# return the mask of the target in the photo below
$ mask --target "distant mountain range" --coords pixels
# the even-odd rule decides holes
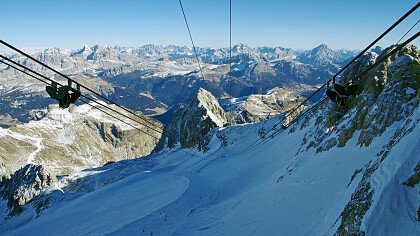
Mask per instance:
[[[305,95],[327,80],[340,68],[345,61],[353,57],[358,51],[346,50],[333,50],[324,44],[307,51],[300,51],[279,47],[258,47],[252,48],[245,44],[235,45],[232,49],[232,71],[229,73],[229,48],[197,48],[203,70],[200,73],[192,47],[170,45],[164,46],[150,44],[139,47],[104,46],[96,45],[91,47],[85,46],[78,49],[40,48],[24,50],[41,61],[57,69],[107,97],[125,106],[148,115],[160,114],[180,103],[187,103],[200,87],[212,93],[217,99],[231,97],[241,97],[253,94],[264,94],[275,87],[281,87],[297,89]],[[16,121],[24,122],[32,118],[29,114],[31,109],[44,109],[47,105],[56,102],[47,96],[44,85],[4,65],[0,65],[0,111],[3,115],[0,119],[0,124],[11,124]],[[24,57],[11,53],[5,53],[8,57],[57,80],[65,82],[61,77],[57,76]]]
[[[46,58],[60,55],[74,58],[82,58],[88,60],[113,60],[123,62],[149,61],[162,60],[176,60],[182,58],[190,58],[195,59],[194,52],[191,47],[171,45],[164,46],[160,45],[149,44],[140,47],[108,46],[95,45],[90,47],[86,45],[80,48],[76,49],[46,48],[27,48],[23,50],[29,53],[37,55]],[[271,60],[286,59],[295,60],[306,64],[319,65],[331,64],[333,63],[338,65],[347,59],[354,56],[359,51],[346,49],[334,50],[325,44],[321,44],[313,49],[305,51],[288,48],[278,47],[251,47],[245,44],[237,44],[232,47],[232,57],[247,56],[253,60]],[[229,48],[196,47],[197,52],[203,62],[214,64],[221,63],[225,64],[229,57]],[[4,54],[13,55],[13,53],[1,52]]]

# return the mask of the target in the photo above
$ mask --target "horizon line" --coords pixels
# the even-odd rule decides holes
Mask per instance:
[[[102,44],[93,44],[92,45],[86,44],[77,47],[55,46],[33,46],[19,47],[20,49],[25,50],[38,50],[55,49],[55,48],[63,50],[77,50],[82,48],[87,47],[91,48],[97,46],[116,48],[116,47],[129,48],[139,48],[151,45],[161,47],[175,46],[176,47],[186,47],[191,50],[194,48],[190,45],[162,44],[147,43],[145,44],[133,46],[121,45],[116,44],[112,45],[108,44]],[[360,48],[333,48],[329,46],[329,45],[325,43],[321,43],[316,46],[312,48],[295,48],[279,46],[251,46],[245,43],[238,43],[232,46],[233,49],[235,46],[242,45],[247,46],[252,49],[265,48],[280,48],[288,50],[301,51],[309,51],[314,49],[322,45],[326,45],[329,48],[335,51],[341,50],[356,51],[360,51]],[[229,46],[222,47],[204,46],[199,46],[199,45],[195,48],[208,49],[229,49]],[[0,52],[14,51],[6,48],[8,50],[1,50]]]

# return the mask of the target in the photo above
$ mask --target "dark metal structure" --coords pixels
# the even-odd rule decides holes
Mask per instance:
[[[58,87],[56,82],[52,82],[52,84],[47,86],[46,85],[46,90],[50,97],[58,101],[59,103],[59,107],[62,108],[68,108],[70,104],[74,104],[81,95],[80,88],[80,84],[75,84],[77,85],[77,89],[72,88],[72,83],[69,79],[68,84],[69,85],[63,85],[65,86]]]

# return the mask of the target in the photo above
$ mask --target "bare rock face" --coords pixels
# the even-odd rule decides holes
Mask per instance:
[[[44,167],[41,165],[27,164],[17,171],[9,178],[3,177],[2,181],[0,184],[0,196],[5,200],[7,200],[7,204],[10,210],[9,215],[13,216],[19,214],[22,210],[21,206],[25,205],[29,202],[34,198],[42,193],[46,189],[50,187],[56,181],[55,177],[45,171]]]
[[[8,176],[28,163],[39,164],[56,175],[67,175],[78,169],[97,167],[111,161],[116,161],[141,157],[149,154],[157,144],[160,137],[161,124],[154,120],[144,117],[149,123],[154,124],[155,129],[149,129],[145,125],[141,125],[119,116],[132,126],[128,125],[86,105],[78,106],[72,106],[68,109],[60,109],[55,105],[51,105],[41,119],[6,129],[0,128],[0,175]],[[130,117],[134,115],[120,111]]]
[[[98,45],[95,46],[91,48],[93,52],[88,56],[87,57],[88,60],[118,60],[117,54],[115,50],[112,48],[108,46],[106,47],[102,47]]]
[[[343,147],[353,135],[358,135],[358,146],[369,146],[374,138],[380,136],[390,126],[395,122],[403,120],[410,115],[418,104],[418,96],[420,76],[420,51],[414,46],[407,46],[377,66],[366,74],[363,78],[358,80],[359,89],[356,96],[348,100],[347,104],[343,107],[339,107],[332,103],[324,108],[323,114],[318,114],[320,122],[322,120],[322,115],[326,113],[331,114],[325,121],[320,123],[319,128],[309,135],[315,137],[312,143],[308,144],[307,148],[316,147],[318,152],[324,151],[334,146]],[[344,80],[339,83],[344,83],[358,74],[365,68],[374,63],[378,58],[377,53],[368,53],[361,58],[348,69],[343,75]],[[338,138],[330,141],[329,136],[334,133],[338,134]],[[389,52],[393,47],[384,50],[384,54]],[[325,130],[334,131],[325,133]],[[350,118],[348,114],[353,114]]]
[[[159,150],[165,147],[174,147],[178,142],[183,147],[187,148],[197,146],[201,150],[205,150],[206,142],[205,136],[215,127],[224,127],[228,122],[226,114],[222,107],[219,104],[216,98],[211,93],[204,89],[200,88],[195,96],[187,106],[181,107],[176,111],[174,113],[172,121],[165,129],[165,136],[156,150]]]
[[[298,93],[288,89],[276,87],[268,91],[268,93],[263,95],[255,94],[239,98],[227,99],[221,102],[222,106],[227,112],[229,119],[229,123],[238,124],[257,122],[273,117],[281,113],[289,111],[306,99]]]

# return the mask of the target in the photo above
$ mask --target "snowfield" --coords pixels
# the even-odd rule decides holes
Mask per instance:
[[[262,145],[249,151],[241,152],[257,139],[259,129],[263,127],[268,131],[277,121],[276,117],[265,122],[221,128],[214,132],[209,145],[210,150],[202,154],[195,149],[172,149],[144,158],[119,162],[94,169],[82,171],[79,176],[61,178],[63,192],[56,190],[51,193],[50,204],[39,216],[28,206],[23,214],[0,224],[0,235],[83,235],[87,234],[104,235],[334,235],[342,221],[340,215],[357,187],[364,173],[365,167],[379,158],[377,154],[382,150],[396,130],[404,125],[404,121],[396,122],[379,137],[375,138],[369,147],[359,147],[356,133],[343,148],[336,147],[316,154],[314,149],[300,151],[303,135],[315,127],[315,119],[300,130],[301,123],[282,131]],[[420,224],[416,217],[419,200],[419,184],[413,188],[401,184],[413,174],[412,170],[419,161],[420,127],[416,127],[393,146],[389,154],[372,176],[373,202],[363,219],[362,228],[369,235],[419,235]],[[418,107],[411,119],[417,124],[420,113]],[[1,202],[0,210],[4,209],[6,202]],[[220,136],[228,140],[225,146]],[[79,181],[72,186],[71,181]]]

